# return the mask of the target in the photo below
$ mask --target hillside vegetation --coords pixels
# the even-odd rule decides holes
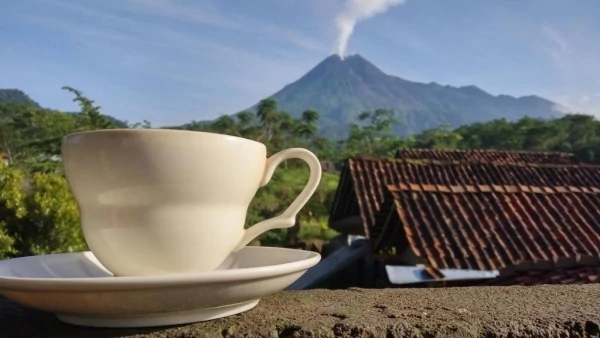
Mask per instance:
[[[358,155],[371,156],[390,156],[400,147],[451,148],[476,148],[574,152],[589,163],[600,163],[600,121],[588,115],[567,115],[559,119],[549,120],[525,118],[512,122],[502,119],[468,125],[455,129],[442,125],[411,137],[400,137],[392,131],[400,122],[391,110],[378,109],[360,113],[357,124],[348,124],[348,133],[342,140],[335,140],[318,133],[320,114],[314,110],[304,110],[297,119],[282,111],[274,99],[264,99],[254,111],[244,111],[232,116],[222,116],[211,124],[193,121],[183,126],[168,128],[221,133],[244,137],[265,143],[270,154],[289,147],[303,147],[313,150],[321,160],[339,164],[345,157]],[[148,122],[130,124],[105,116],[95,104],[76,89],[65,87],[74,97],[80,108],[80,112],[68,113],[43,109],[31,103],[0,102],[0,145],[5,161],[0,163],[0,258],[26,255],[86,250],[86,245],[80,232],[78,208],[66,182],[60,161],[60,143],[63,136],[72,132],[120,127],[133,128],[151,128]],[[281,245],[313,238],[329,239],[336,233],[327,228],[328,213],[338,181],[337,173],[325,173],[319,189],[299,215],[297,225],[291,230],[270,231],[261,237],[261,244]],[[269,185],[259,190],[248,211],[247,224],[252,224],[281,213],[298,194],[307,180],[308,170],[302,161],[290,160],[279,167]]]

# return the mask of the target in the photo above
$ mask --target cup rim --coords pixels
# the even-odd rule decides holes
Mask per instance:
[[[70,138],[74,137],[78,135],[87,134],[98,134],[113,133],[117,132],[122,133],[173,133],[175,132],[180,133],[199,134],[208,135],[216,137],[221,137],[232,138],[239,141],[251,142],[266,148],[265,144],[261,142],[243,137],[219,133],[213,132],[198,131],[186,130],[168,129],[156,128],[115,128],[113,129],[102,129],[82,131],[71,133],[63,136],[62,140],[63,142]]]

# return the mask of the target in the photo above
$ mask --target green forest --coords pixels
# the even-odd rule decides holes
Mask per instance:
[[[308,109],[296,118],[279,109],[274,99],[263,99],[254,111],[243,111],[233,115],[224,115],[210,123],[193,121],[183,126],[162,128],[222,133],[253,139],[265,144],[270,154],[289,147],[302,147],[310,149],[323,161],[339,165],[349,156],[392,156],[398,148],[408,147],[429,148],[494,149],[572,152],[588,163],[600,163],[600,122],[592,116],[577,114],[567,115],[559,119],[545,120],[525,117],[517,121],[496,120],[453,128],[445,125],[408,137],[394,135],[393,128],[403,122],[396,119],[393,111],[382,109],[362,113],[356,123],[349,126],[349,133],[345,139],[330,139],[319,132],[319,112]],[[65,179],[60,160],[60,144],[63,136],[72,132],[112,128],[152,128],[147,121],[133,124],[117,120],[101,112],[101,108],[75,88],[63,87],[71,93],[80,109],[77,113],[50,110],[25,102],[0,103],[0,148],[4,161],[0,161],[0,258],[86,250],[86,245],[80,230],[78,208]],[[261,245],[285,245],[316,238],[326,240],[336,235],[327,225],[328,212],[338,183],[338,175],[334,172],[325,172],[319,189],[309,203],[302,211],[294,229],[267,232],[260,239]],[[290,160],[277,170],[272,181],[258,192],[248,211],[247,224],[251,225],[261,220],[275,216],[284,210],[300,192],[308,177],[308,168],[300,161]]]

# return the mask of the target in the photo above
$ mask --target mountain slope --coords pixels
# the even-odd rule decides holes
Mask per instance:
[[[403,125],[396,131],[404,134],[417,132],[444,124],[455,126],[498,118],[517,119],[524,116],[547,118],[559,116],[568,109],[555,103],[537,96],[515,97],[504,95],[494,96],[475,86],[456,87],[444,86],[434,83],[427,84],[408,81],[397,77],[386,74],[374,65],[359,55],[354,55],[341,59],[337,54],[328,57],[302,77],[269,97],[276,99],[280,108],[296,116],[306,109],[311,108],[321,112],[324,128],[334,134],[343,133],[339,126],[355,121],[358,114],[363,111],[384,108],[395,110]]]
[[[17,89],[0,89],[0,103],[6,103],[25,104],[34,106],[40,109],[40,105],[29,97],[29,96],[22,91]]]
[[[37,102],[30,98],[27,94],[20,90],[16,89],[0,89],[0,104],[23,104],[35,107],[35,108],[48,110],[48,109],[41,107]],[[106,118],[118,127],[123,128],[127,128],[127,122],[120,120],[109,115],[104,115]],[[81,114],[78,112],[67,112],[73,114]]]

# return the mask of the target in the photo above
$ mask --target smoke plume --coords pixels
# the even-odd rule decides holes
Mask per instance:
[[[335,18],[338,33],[334,48],[336,54],[343,58],[346,54],[348,42],[354,30],[355,25],[359,22],[370,18],[378,14],[386,12],[389,8],[403,3],[407,0],[346,0],[344,8],[340,14]]]

